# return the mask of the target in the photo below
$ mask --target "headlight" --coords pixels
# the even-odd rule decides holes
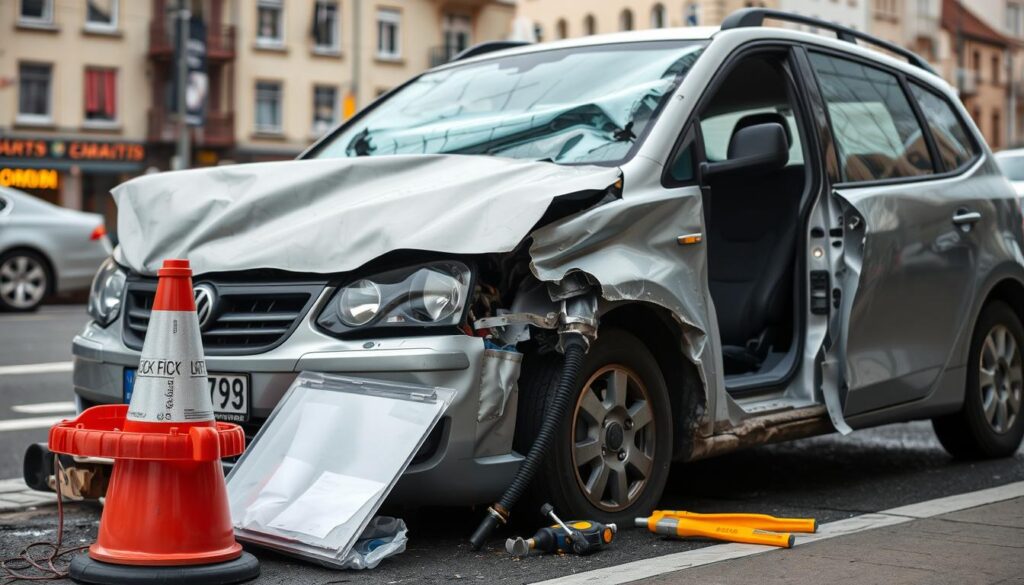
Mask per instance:
[[[332,333],[341,334],[356,330],[434,326],[455,326],[460,323],[470,288],[471,271],[465,264],[453,261],[443,261],[384,273],[358,280],[339,289],[316,320],[319,325]]]
[[[88,314],[101,326],[107,326],[118,316],[126,280],[126,274],[111,258],[107,258],[101,265],[92,282],[88,306]]]

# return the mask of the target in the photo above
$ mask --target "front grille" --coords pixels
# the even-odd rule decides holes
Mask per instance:
[[[233,355],[257,353],[269,350],[283,342],[294,329],[313,303],[317,295],[324,287],[323,283],[286,283],[264,284],[221,282],[198,280],[195,285],[205,284],[213,289],[215,298],[208,321],[202,328],[202,340],[205,353],[212,355]],[[129,283],[125,299],[123,338],[127,346],[138,350],[142,348],[156,291],[156,282],[151,280],[137,280]]]

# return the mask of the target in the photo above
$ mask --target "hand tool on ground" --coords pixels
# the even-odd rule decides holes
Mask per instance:
[[[553,506],[546,504],[541,509],[541,514],[554,520],[557,524],[542,528],[531,538],[525,540],[521,537],[511,538],[506,541],[506,550],[515,557],[526,557],[532,549],[544,552],[555,552],[572,553],[583,556],[591,554],[611,543],[617,530],[616,524],[607,524],[586,520],[575,520],[565,524],[554,512]]]
[[[658,516],[652,516],[648,518],[636,518],[635,522],[638,527],[645,527],[653,533],[670,536],[683,537],[700,537],[734,542],[774,546],[788,548],[794,544],[794,536],[789,533],[770,532],[745,526],[724,524],[695,519]]]
[[[651,518],[682,518],[705,521],[724,525],[741,526],[759,530],[782,532],[815,533],[817,529],[817,521],[812,518],[784,518],[763,514],[739,513],[719,513],[707,514],[678,510],[654,510]]]

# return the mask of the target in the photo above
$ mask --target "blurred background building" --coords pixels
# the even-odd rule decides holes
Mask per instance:
[[[668,27],[715,26],[732,11],[749,6],[777,8],[844,24],[907,47],[926,58],[957,91],[994,150],[1022,143],[1024,75],[1024,0],[545,0],[185,0],[190,15],[188,51],[196,48],[202,75],[187,87],[200,98],[189,131],[191,150],[187,167],[291,158],[325,132],[403,81],[479,42],[512,38],[543,41],[628,30]],[[106,214],[112,221],[114,210],[107,193],[114,185],[143,172],[174,168],[179,127],[176,109],[175,73],[177,0],[0,0],[0,184],[18,187],[57,204]]]

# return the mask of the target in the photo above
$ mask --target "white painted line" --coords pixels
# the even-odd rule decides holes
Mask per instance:
[[[72,413],[76,411],[76,407],[74,401],[61,401],[59,402],[52,402],[17,405],[12,406],[12,410],[19,413],[30,414],[43,414],[66,413]]]
[[[45,417],[35,417],[6,420],[0,420],[0,432],[44,428],[48,428],[59,422],[68,418],[63,416],[49,416]]]
[[[1024,481],[967,493],[955,495],[874,513],[870,513],[820,525],[817,534],[797,535],[796,546],[863,531],[895,525],[1024,496]],[[703,565],[779,550],[775,547],[730,543],[661,556],[566,576],[540,582],[533,585],[561,585],[622,584]]]
[[[57,362],[30,364],[0,366],[0,376],[7,375],[13,375],[36,374],[48,373],[69,372],[73,370],[73,362],[69,361]]]

